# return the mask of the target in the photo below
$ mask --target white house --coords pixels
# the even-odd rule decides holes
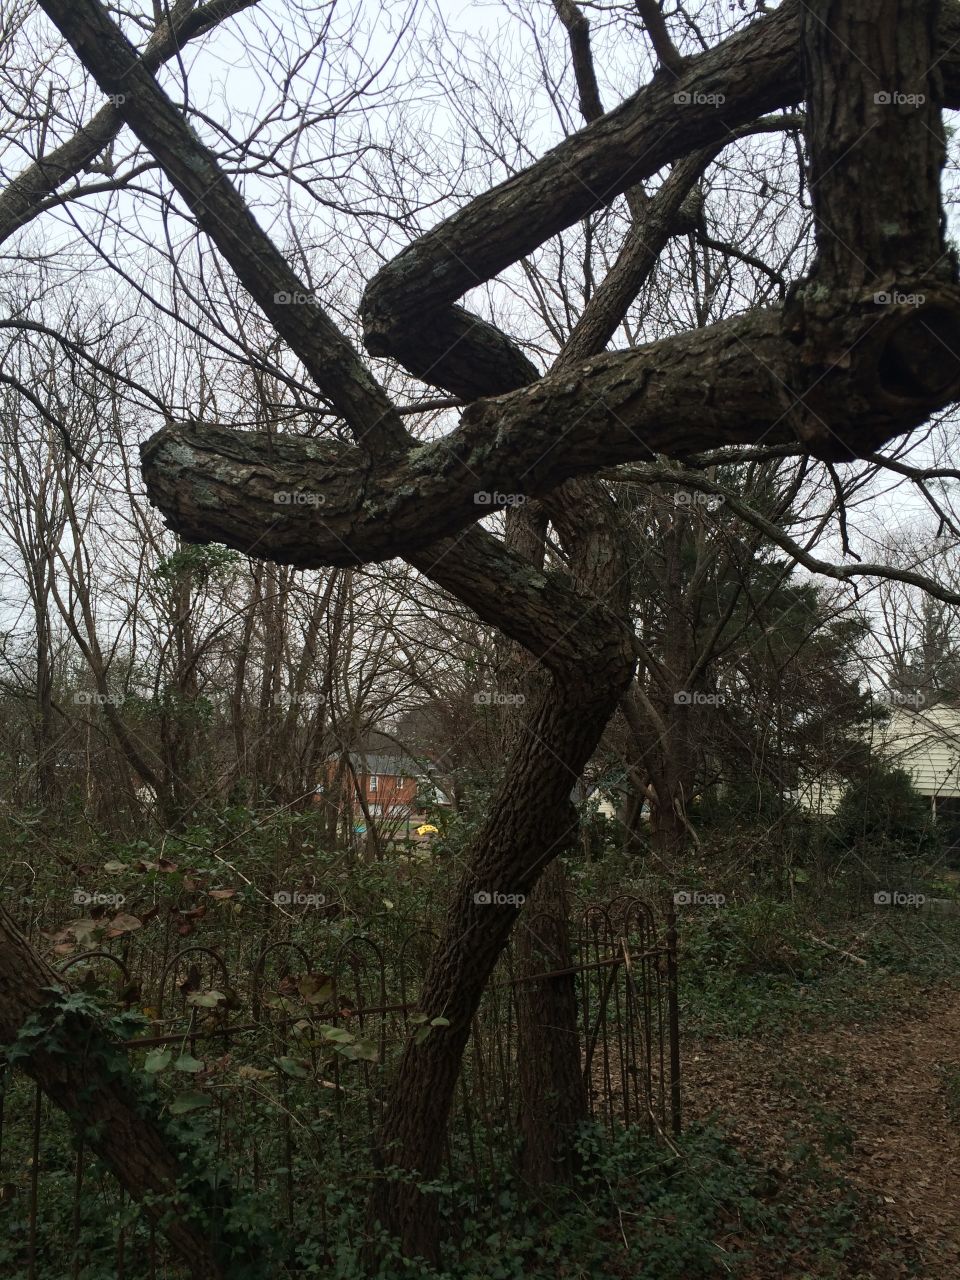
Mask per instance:
[[[891,765],[902,769],[910,776],[917,791],[930,798],[933,815],[954,816],[960,808],[960,710],[944,705],[928,707],[897,706],[886,724],[875,723],[868,728],[867,736],[875,753],[881,756]],[[826,815],[834,814],[843,789],[835,778],[823,777],[812,781],[800,790],[799,803],[808,810]]]

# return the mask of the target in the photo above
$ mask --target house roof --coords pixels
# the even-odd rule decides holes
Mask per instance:
[[[424,767],[411,757],[395,756],[372,753],[351,753],[349,759],[356,772],[375,775],[416,778],[426,773]]]

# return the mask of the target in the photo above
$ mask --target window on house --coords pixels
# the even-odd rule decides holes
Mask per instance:
[[[378,788],[378,775],[370,775],[369,782],[369,790],[372,792],[376,792]]]

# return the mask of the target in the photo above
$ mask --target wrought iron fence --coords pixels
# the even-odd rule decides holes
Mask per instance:
[[[301,1236],[307,1215],[313,1244],[344,1230],[344,1211],[317,1190],[332,1184],[361,1186],[370,1169],[370,1150],[383,1116],[393,1065],[407,1035],[424,967],[437,936],[417,926],[378,940],[366,933],[327,938],[267,937],[254,954],[240,943],[222,948],[182,939],[159,919],[155,929],[116,938],[60,965],[71,982],[95,990],[119,1008],[145,1010],[151,1025],[125,1046],[132,1055],[169,1053],[173,1061],[156,1076],[161,1092],[177,1103],[173,1080],[191,1082],[193,1100],[203,1096],[214,1156],[236,1186],[252,1187],[269,1221]],[[655,1136],[680,1127],[680,1094],[675,929],[638,898],[625,897],[579,910],[571,923],[573,964],[550,974],[520,975],[514,951],[507,949],[485,994],[467,1049],[446,1146],[448,1179],[479,1196],[488,1195],[507,1169],[517,1113],[517,993],[521,982],[575,978],[584,1081],[590,1116],[606,1129],[634,1125]],[[24,1075],[8,1070],[0,1094],[0,1220],[7,1219],[9,1275],[34,1280],[53,1276],[84,1280],[91,1255],[111,1259],[103,1272],[120,1278],[180,1275],[161,1242],[80,1140],[74,1142],[67,1122]],[[191,1071],[175,1072],[177,1057]]]

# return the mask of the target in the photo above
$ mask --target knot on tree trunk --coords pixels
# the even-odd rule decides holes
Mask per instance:
[[[875,451],[909,427],[918,425],[960,393],[960,287],[922,279],[887,283],[868,294],[844,298],[813,283],[800,290],[785,312],[784,334],[797,343],[797,362],[789,393],[797,398],[789,414],[797,436],[815,457],[829,462],[847,462]]]

